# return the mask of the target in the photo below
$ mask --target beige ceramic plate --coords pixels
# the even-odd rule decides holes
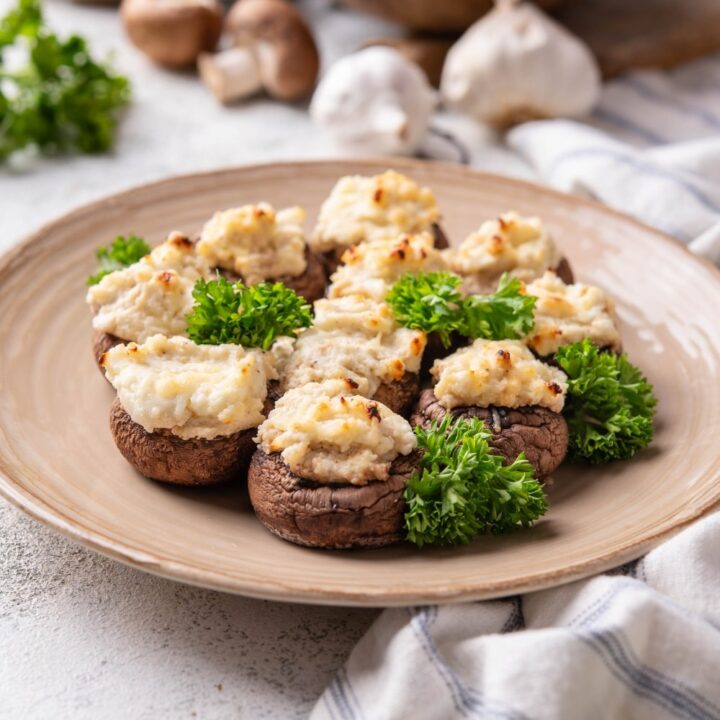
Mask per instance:
[[[444,215],[443,225],[451,238],[460,238],[483,220],[509,208],[542,216],[569,257],[578,277],[608,289],[617,300],[626,349],[654,383],[659,399],[657,437],[651,448],[630,462],[598,468],[563,468],[550,490],[551,510],[533,529],[510,536],[481,538],[466,548],[418,551],[410,546],[363,552],[323,552],[296,547],[271,536],[254,517],[242,488],[179,490],[143,479],[126,464],[113,445],[106,421],[113,393],[94,365],[90,350],[90,321],[84,302],[84,279],[94,267],[93,250],[119,233],[136,232],[156,244],[173,228],[192,233],[216,209],[260,200],[306,206],[311,224],[319,205],[339,176],[350,173],[372,174],[383,170],[390,161],[295,163],[242,168],[176,178],[132,190],[75,211],[38,232],[0,263],[0,492],[35,517],[84,544],[141,569],[191,583],[260,597],[334,604],[386,605],[478,599],[542,588],[600,571],[635,557],[709,508],[720,496],[718,447],[720,367],[720,284],[717,272],[664,236],[597,205],[509,179],[479,174],[458,167],[393,161],[393,165],[434,188]]]

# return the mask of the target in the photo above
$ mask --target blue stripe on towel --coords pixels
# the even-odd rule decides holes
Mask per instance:
[[[666,677],[655,671],[649,672],[645,666],[633,664],[618,648],[613,631],[608,629],[587,631],[579,633],[579,638],[598,654],[612,674],[635,694],[655,703],[674,716],[686,720],[719,720],[720,714],[708,709],[713,705],[706,701],[699,703],[694,700],[690,693],[681,691],[668,682]]]
[[[598,106],[593,112],[593,117],[599,120],[616,126],[624,130],[634,133],[648,142],[654,145],[659,145],[668,144],[669,140],[627,118],[620,115],[615,112]]]
[[[328,687],[328,689],[332,697],[333,701],[343,720],[355,720],[355,715],[346,698],[339,683],[338,675],[337,674]]]
[[[613,605],[619,596],[632,592],[648,593],[648,589],[638,581],[628,579],[626,582],[616,583],[613,588],[599,597],[568,623],[570,627],[589,628],[580,631],[578,636],[600,654],[613,675],[638,694],[660,704],[677,717],[720,720],[720,708],[711,700],[700,695],[695,689],[676,679],[668,676],[655,669],[640,663],[627,642],[623,643],[624,635],[620,630],[593,626]],[[717,630],[713,624],[702,618],[690,613],[684,608],[663,597],[661,603],[687,618]],[[689,709],[680,714],[674,708],[674,701]]]
[[[630,88],[638,94],[647,99],[670,108],[675,111],[697,119],[716,129],[720,128],[720,118],[712,113],[702,108],[687,102],[665,95],[646,85],[634,77],[628,76],[617,81],[626,87]]]
[[[429,626],[437,617],[437,607],[419,608],[414,614],[408,609],[411,616],[411,626],[424,652],[439,674],[450,691],[454,706],[457,712],[463,715],[487,720],[494,718],[501,720],[527,720],[525,715],[506,707],[502,707],[487,699],[477,690],[466,685],[457,675],[449,664],[442,658],[435,645],[429,630]]]
[[[322,699],[324,703],[329,716],[331,720],[335,720],[336,716],[332,706],[329,699],[329,689],[322,695]]]
[[[548,169],[547,174],[551,176],[555,175],[560,166],[571,160],[583,157],[590,157],[594,156],[605,157],[633,168],[642,173],[664,179],[683,189],[700,204],[706,209],[714,213],[720,213],[720,207],[707,195],[682,177],[666,169],[642,161],[613,148],[595,147],[597,148],[584,148],[576,149],[560,155],[555,159]]]
[[[353,689],[349,676],[346,671],[345,667],[342,667],[337,676],[340,688],[344,697],[348,700],[348,704],[351,708],[354,707],[360,720],[364,720],[364,714],[360,703]],[[347,695],[345,692],[347,689]]]

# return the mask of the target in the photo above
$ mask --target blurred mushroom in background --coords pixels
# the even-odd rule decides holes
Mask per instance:
[[[319,70],[319,55],[311,30],[297,9],[284,0],[239,0],[230,8],[224,27],[232,46],[216,54],[204,53],[198,59],[199,71],[202,79],[220,102],[229,103],[245,98],[264,89],[270,96],[290,102],[305,97],[313,90]]]
[[[221,35],[224,11],[222,4],[216,0],[122,0],[120,12],[127,34],[134,45],[157,64],[172,68],[180,68],[192,65],[202,52],[214,49]]]

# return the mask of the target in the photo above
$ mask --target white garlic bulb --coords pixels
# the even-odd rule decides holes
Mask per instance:
[[[376,154],[409,155],[417,150],[426,134],[430,116],[436,104],[436,94],[429,84],[422,70],[393,48],[379,46],[366,48],[341,59],[333,65],[317,87],[310,106],[310,113],[314,121],[326,131],[335,145],[346,152],[363,155]]]
[[[599,68],[587,46],[531,3],[519,3],[514,0],[498,0],[494,9],[470,27],[449,52],[444,63],[440,88],[443,99],[448,106],[471,115],[484,122],[499,126],[506,126],[526,120],[547,117],[575,117],[587,114],[598,100],[601,86]]]

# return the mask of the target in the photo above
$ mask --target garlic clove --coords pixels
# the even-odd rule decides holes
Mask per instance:
[[[407,114],[401,107],[389,105],[378,109],[371,119],[372,125],[372,129],[380,135],[385,135],[402,140],[407,137],[410,127],[410,119]]]
[[[578,39],[532,4],[501,0],[493,10],[470,27],[449,52],[444,65],[440,87],[443,100],[451,108],[470,114],[482,121],[498,126],[507,126],[525,120],[546,117],[573,117],[585,115],[593,108],[599,98],[601,83],[598,66],[589,49]]]
[[[318,84],[310,106],[310,113],[315,123],[325,130],[332,142],[343,151],[361,155],[374,154],[411,155],[418,149],[427,132],[429,120],[436,104],[436,95],[422,70],[392,47],[369,47],[345,57],[336,62]]]

